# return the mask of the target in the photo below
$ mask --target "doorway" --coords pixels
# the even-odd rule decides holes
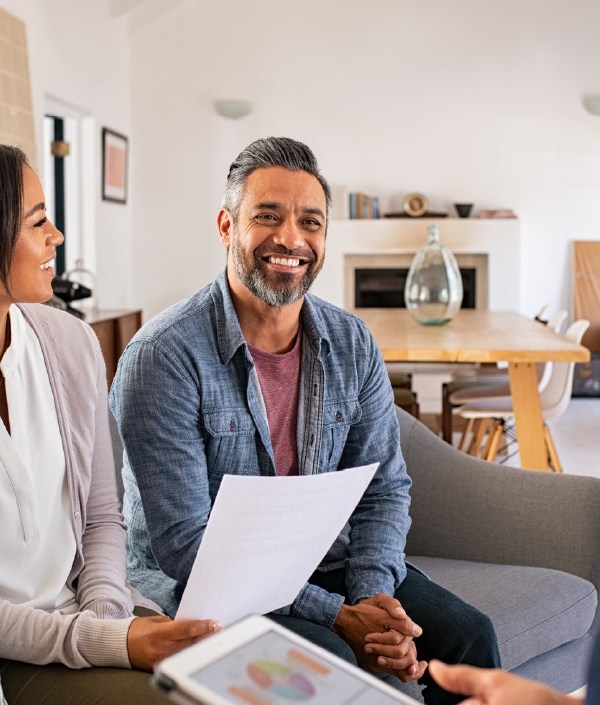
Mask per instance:
[[[43,128],[43,137],[41,167],[48,216],[65,237],[64,244],[56,250],[56,274],[60,276],[76,268],[80,259],[87,269],[94,270],[96,257],[95,238],[96,234],[95,197],[96,181],[94,177],[97,163],[95,138],[96,126],[94,118],[82,110],[58,100],[47,97]]]
[[[44,118],[44,161],[48,160],[44,167],[46,207],[49,218],[65,237],[63,244],[56,249],[55,268],[56,273],[59,277],[64,274],[66,270],[67,230],[65,220],[65,163],[69,156],[70,146],[69,142],[65,140],[65,119],[59,116],[47,114]]]

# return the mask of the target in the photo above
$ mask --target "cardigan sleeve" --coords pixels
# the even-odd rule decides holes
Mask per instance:
[[[80,610],[73,614],[63,614],[12,603],[0,598],[0,657],[38,664],[58,662],[72,668],[95,666],[130,667],[127,649],[127,635],[132,618],[133,601],[126,580],[126,532],[119,503],[108,416],[106,372],[98,341],[91,329],[72,316],[41,305],[22,306],[23,313],[39,338],[55,400],[65,457],[77,547],[68,581],[76,595]]]
[[[126,532],[119,501],[109,423],[105,366],[98,343],[91,329],[86,329],[92,337],[96,375],[96,404],[89,422],[94,428],[91,458],[79,458],[80,463],[91,463],[89,473],[84,468],[74,467],[74,476],[80,480],[79,495],[85,497],[85,506],[73,508],[85,519],[80,547],[74,568],[78,572],[76,580],[76,594],[81,609],[91,609],[97,616],[105,618],[130,617],[133,607],[131,594],[126,582]],[[86,394],[86,390],[81,389],[75,400]],[[79,462],[76,455],[72,461]]]
[[[127,649],[127,633],[132,619],[101,619],[89,610],[66,616],[57,611],[49,612],[23,605],[15,605],[5,600],[0,600],[0,620],[2,637],[0,641],[0,658],[20,661],[41,665],[57,662],[76,669],[94,666],[130,667]]]

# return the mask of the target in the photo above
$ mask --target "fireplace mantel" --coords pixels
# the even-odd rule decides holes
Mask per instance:
[[[427,240],[427,227],[436,223],[440,229],[441,241],[456,254],[488,255],[488,304],[490,309],[520,311],[520,228],[518,219],[463,219],[447,218],[441,219],[413,218],[406,219],[350,220],[334,220],[330,222],[327,237],[325,264],[312,289],[315,294],[341,307],[345,307],[345,275],[344,260],[346,255],[399,255],[414,254]]]

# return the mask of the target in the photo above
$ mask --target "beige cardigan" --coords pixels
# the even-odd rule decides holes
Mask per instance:
[[[78,547],[67,583],[75,592],[81,609],[78,613],[66,615],[14,604],[0,597],[0,658],[39,664],[59,662],[73,668],[96,666],[130,667],[127,651],[127,635],[133,608],[132,594],[126,584],[126,531],[119,504],[108,417],[106,373],[98,342],[91,328],[71,315],[47,306],[34,304],[19,306],[38,337],[44,357],[55,402],[66,462],[66,469],[71,497],[73,527]],[[2,566],[1,570],[11,570],[11,566]]]

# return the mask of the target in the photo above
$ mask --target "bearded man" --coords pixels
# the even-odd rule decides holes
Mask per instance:
[[[124,509],[129,531],[129,580],[173,617],[187,581],[223,474],[281,476],[323,473],[379,462],[378,470],[343,532],[292,604],[268,616],[362,668],[395,674],[403,681],[422,679],[426,703],[454,703],[461,699],[442,690],[426,673],[427,661],[434,656],[446,662],[498,667],[499,659],[494,630],[488,618],[404,563],[404,547],[409,526],[410,480],[402,454],[392,391],[380,351],[362,320],[306,292],[323,266],[331,193],[308,146],[286,137],[255,140],[230,166],[223,205],[217,216],[218,233],[227,251],[227,269],[208,286],[154,318],[135,337],[123,354],[111,393],[111,405],[125,446]]]

